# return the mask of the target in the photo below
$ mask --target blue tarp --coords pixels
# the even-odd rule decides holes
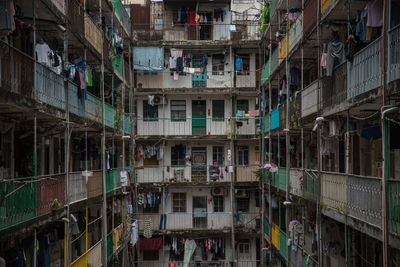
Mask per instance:
[[[163,69],[164,61],[164,52],[163,48],[159,47],[134,47],[133,52],[133,56],[134,68],[135,70],[156,71],[160,71]]]
[[[271,115],[271,130],[279,128],[279,112],[278,108],[274,108],[276,109],[272,110]]]

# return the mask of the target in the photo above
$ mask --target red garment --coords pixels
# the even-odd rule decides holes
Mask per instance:
[[[141,236],[140,241],[140,249],[143,250],[158,250],[162,248],[162,237],[151,238],[147,239],[148,238],[142,238]]]
[[[196,25],[195,16],[196,18],[196,13],[194,12],[190,12],[189,15],[190,21],[190,25]]]

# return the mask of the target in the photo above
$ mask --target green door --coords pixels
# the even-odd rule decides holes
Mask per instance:
[[[204,100],[193,100],[192,103],[192,135],[206,135],[206,101]]]

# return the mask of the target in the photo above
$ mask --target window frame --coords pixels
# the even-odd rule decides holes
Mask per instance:
[[[216,213],[220,213],[224,212],[224,196],[213,196],[213,212]]]
[[[242,60],[242,71],[237,71],[237,75],[240,76],[246,76],[250,75],[250,54],[238,54],[237,56],[241,58]],[[236,59],[235,61],[235,70],[236,68]]]
[[[186,192],[176,192],[172,193],[172,212],[175,213],[183,213],[187,212],[187,205]]]
[[[225,115],[225,100],[212,100],[212,121],[224,121]],[[216,113],[220,113],[220,112],[223,114],[218,114]],[[221,117],[220,115],[221,115],[223,116]],[[222,106],[222,111],[221,109]],[[219,108],[216,108],[217,107]]]
[[[170,103],[170,115],[171,121],[186,121],[186,100],[171,100]],[[175,113],[179,114],[178,116],[174,117],[173,114]],[[179,109],[180,108],[181,108],[184,107],[184,109]],[[172,109],[177,108],[179,108],[175,110]]]
[[[245,212],[243,213],[249,212],[250,208],[250,198],[248,197],[244,197],[246,198],[236,198],[236,203],[237,211],[240,212]],[[246,205],[246,207],[243,206],[241,205]],[[244,202],[245,201],[247,202]]]
[[[250,240],[248,239],[239,239],[238,242],[238,250],[240,254],[249,254],[250,252]]]
[[[238,146],[238,166],[249,166],[249,146]]]
[[[212,149],[213,149],[212,154],[213,165],[216,161],[218,164],[218,166],[224,166],[225,159],[224,158],[224,146],[213,146]]]
[[[158,105],[153,105],[155,106],[150,105],[147,100],[143,100],[143,121],[158,121]],[[154,116],[148,116],[152,113],[156,115]],[[155,110],[152,110],[153,109]]]
[[[182,151],[178,151],[178,147],[179,147],[182,145],[173,145],[175,146],[171,146],[171,164],[174,168],[175,166],[178,167],[185,166],[186,164],[185,156],[184,151],[184,146],[182,146],[182,147]]]
[[[217,54],[212,56],[212,75],[215,76],[223,76],[225,73],[224,74],[225,56],[222,54]]]

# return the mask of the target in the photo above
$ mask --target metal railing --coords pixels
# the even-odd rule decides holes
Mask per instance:
[[[34,59],[20,51],[0,41],[0,62],[1,66],[0,84],[0,88],[15,93],[20,94],[31,99],[33,95],[34,79]]]
[[[86,108],[86,116],[87,118],[97,122],[100,123],[102,123],[102,103],[100,99],[93,95],[89,93],[87,93]]]
[[[82,89],[78,88],[76,84],[70,81],[68,83],[68,96],[69,112],[83,118],[85,117],[85,101],[82,99],[83,98],[79,99],[78,94],[78,90]]]
[[[84,32],[85,28],[84,25],[84,16],[85,12],[82,5],[77,2],[79,1],[75,0],[68,0],[68,4],[67,5],[68,9],[68,13],[67,17],[71,25],[71,29],[73,29],[73,33],[76,34],[82,38],[84,37]]]
[[[121,0],[112,0],[112,4],[116,13],[121,21],[121,22],[128,33],[132,32],[131,31],[131,25],[130,16],[127,12],[122,4]]]
[[[325,205],[329,207],[340,211],[343,213],[347,213],[347,191],[348,187],[347,182],[347,175],[340,173],[322,172],[321,175],[321,202]]]
[[[57,108],[64,110],[66,109],[66,100],[64,84],[64,80],[62,76],[57,74],[45,66],[38,63],[36,63],[35,84],[34,97],[36,100]]]
[[[400,79],[400,25],[397,25],[397,26],[390,30],[389,33],[389,40],[388,44],[389,46],[388,67],[388,82],[391,82],[395,80]]]
[[[242,117],[232,118],[232,123],[230,118],[185,118],[181,119],[159,118],[139,118],[136,119],[137,133],[138,136],[186,136],[190,135],[211,136],[215,135],[220,136],[227,136],[231,134],[231,123],[234,128],[232,130],[235,135],[256,135],[260,126],[258,119],[255,117]]]
[[[318,80],[316,80],[308,86],[302,91],[301,112],[301,117],[306,117],[318,111],[318,107],[317,102],[318,104],[318,97],[317,99],[318,94],[317,89],[318,91]]]
[[[86,177],[82,176],[82,172],[76,172],[74,173],[70,173],[69,176],[69,197],[70,203],[71,203],[87,199],[87,190]]]
[[[231,267],[233,263],[232,264],[230,258],[229,260],[229,255],[226,255],[226,260],[205,261],[198,259],[200,260],[192,260],[189,262],[189,266],[210,266],[227,267]],[[174,266],[179,267],[184,267],[184,265],[183,261],[135,261],[136,266],[145,267],[165,267],[172,266],[172,265],[169,264],[175,264]],[[257,267],[261,265],[260,261],[252,260],[254,261],[248,260],[242,260],[240,259],[236,261],[236,265],[234,266],[241,267]]]
[[[206,211],[202,212],[191,212],[177,213],[155,214],[146,214],[144,213],[136,215],[138,219],[139,223],[139,231],[144,231],[144,221],[149,220],[151,221],[151,226],[153,231],[166,230],[180,230],[205,229],[216,230],[231,229],[232,225],[232,212],[209,212]]]
[[[341,103],[347,99],[347,68],[349,63],[347,61],[334,69],[332,77],[324,77],[322,80],[322,103],[324,108],[330,107]]]
[[[205,165],[173,166],[168,165],[166,166],[147,166],[136,168],[137,179],[138,183],[160,183],[164,182],[169,183],[198,182],[231,182],[231,174],[226,172],[224,166]],[[243,180],[249,177],[243,176]]]
[[[292,25],[289,31],[289,52],[298,44],[302,37],[303,33],[303,14],[300,14],[298,18],[296,20]]]
[[[102,45],[103,42],[102,37],[102,30],[96,25],[88,14],[84,14],[84,21],[85,37],[88,42],[94,47],[99,54],[101,54],[103,50]]]
[[[387,183],[388,193],[387,192],[388,198],[388,208],[389,206],[388,213],[388,224],[389,232],[397,236],[400,236],[400,180],[398,179],[389,179]]]
[[[350,99],[364,93],[377,88],[380,86],[381,78],[381,65],[382,37],[380,37],[372,42],[366,47],[354,55],[353,63],[350,64],[350,69],[348,75],[349,77],[347,81],[348,82],[347,99]]]
[[[114,128],[114,124],[116,111],[112,106],[106,103],[105,106],[105,125],[111,128]]]
[[[237,166],[236,169],[236,182],[258,182],[259,180],[259,179],[255,173],[260,167],[257,165],[252,165],[248,166]]]
[[[303,15],[303,35],[307,34],[312,30],[315,25],[317,21],[317,15],[316,17],[319,1],[317,0],[310,0],[305,3],[305,5]]]
[[[258,230],[261,226],[260,219],[261,221],[261,215],[260,213],[242,212],[238,212],[238,211],[234,213],[235,220],[235,226],[236,230],[244,228],[249,229],[256,229]]]
[[[65,174],[57,174],[53,175],[46,177],[48,179],[40,179],[37,183],[37,216],[45,215],[49,213],[53,210],[56,210],[64,207],[65,203]]]
[[[102,194],[102,171],[100,170],[96,170],[98,171],[92,171],[92,173],[93,175],[88,177],[87,186],[87,194],[89,199],[100,195]]]
[[[111,170],[107,170],[106,175],[106,191],[109,192],[121,187],[121,176],[120,172],[124,169],[113,169]]]

